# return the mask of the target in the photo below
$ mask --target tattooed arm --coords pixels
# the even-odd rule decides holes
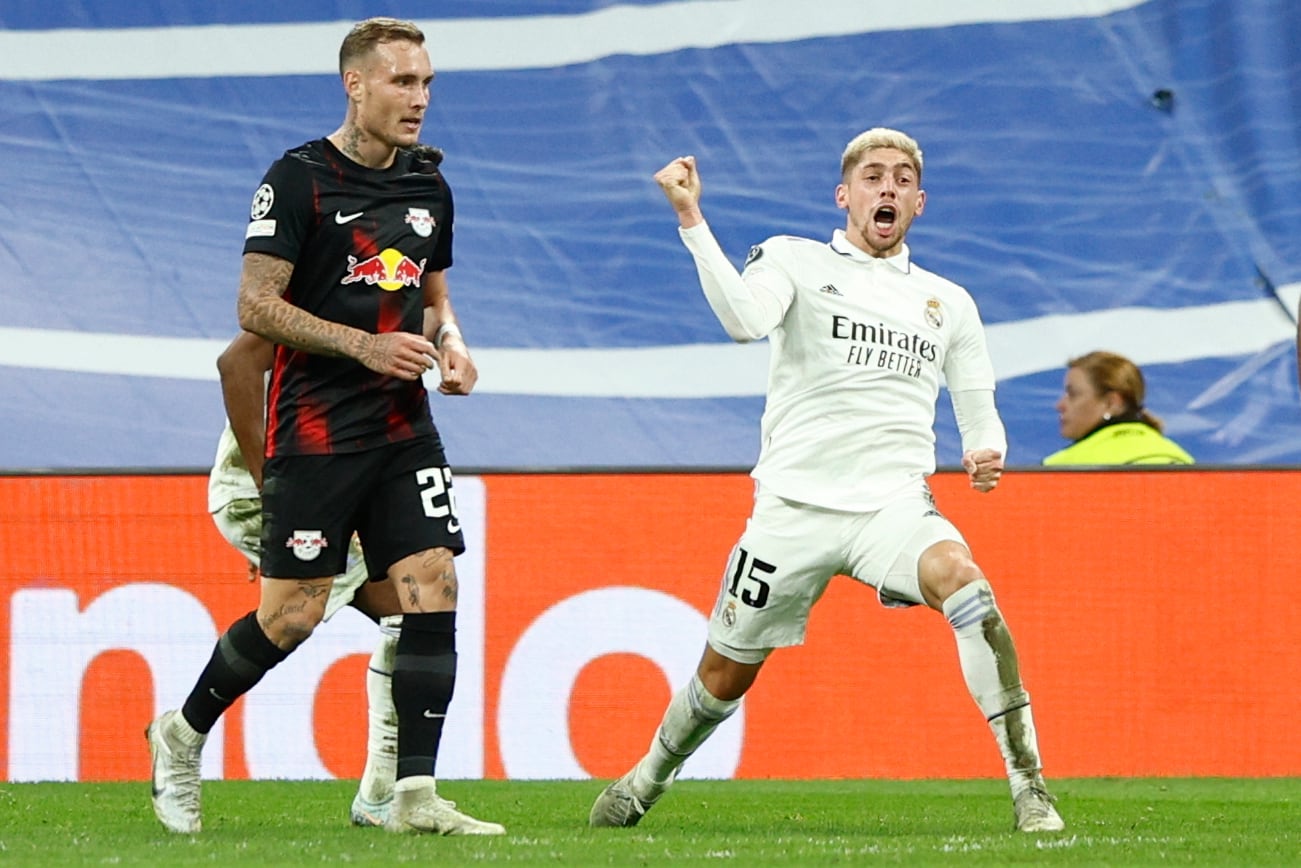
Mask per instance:
[[[296,349],[318,354],[352,358],[376,372],[405,379],[418,379],[433,363],[434,346],[423,337],[400,331],[375,334],[317,317],[283,299],[294,267],[292,263],[272,255],[251,252],[244,254],[237,307],[240,327],[274,342]]]

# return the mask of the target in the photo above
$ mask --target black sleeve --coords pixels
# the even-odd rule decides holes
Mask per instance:
[[[452,248],[453,238],[454,209],[452,192],[444,177],[442,181],[444,195],[445,211],[434,250],[428,270],[433,271],[441,271],[450,267],[453,262]]]
[[[250,221],[246,230],[244,253],[256,252],[270,254],[295,264],[316,222],[314,189],[308,168],[299,160],[285,155],[268,169],[254,195],[250,211]]]

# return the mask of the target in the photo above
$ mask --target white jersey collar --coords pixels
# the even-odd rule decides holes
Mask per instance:
[[[905,242],[900,253],[883,259],[870,256],[854,245],[847,238],[844,229],[834,229],[830,247],[838,253],[859,261],[875,263],[881,261],[888,263],[901,272],[907,274],[910,266],[910,251]]]

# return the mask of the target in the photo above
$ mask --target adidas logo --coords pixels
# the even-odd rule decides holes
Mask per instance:
[[[831,295],[840,296],[844,295],[832,284],[828,284],[819,288],[819,292]]]

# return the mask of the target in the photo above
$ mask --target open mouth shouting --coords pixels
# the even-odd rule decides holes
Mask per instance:
[[[898,216],[896,206],[889,204],[877,207],[872,216],[872,225],[880,237],[889,237],[895,230]]]

